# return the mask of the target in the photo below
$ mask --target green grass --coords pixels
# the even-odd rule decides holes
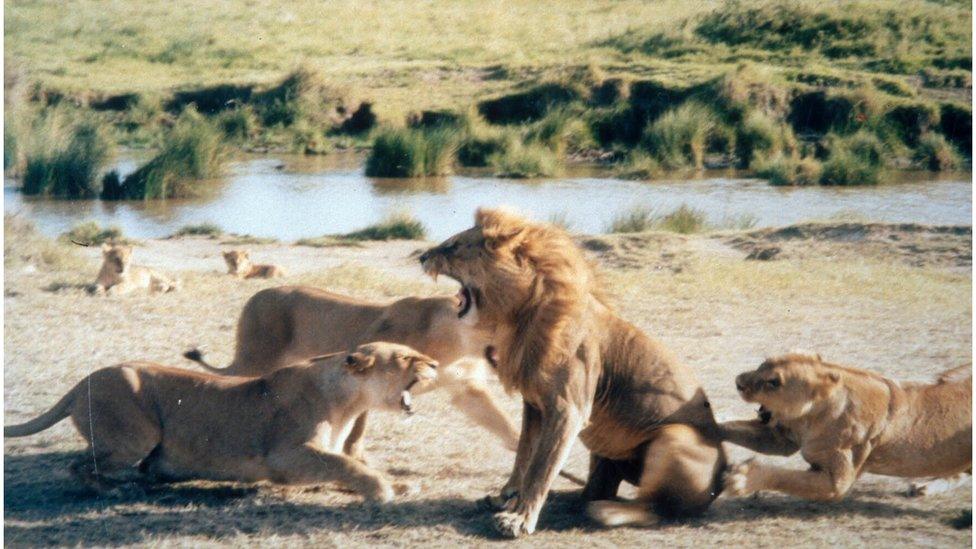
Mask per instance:
[[[166,135],[161,151],[152,159],[123,180],[119,189],[113,189],[111,193],[103,192],[102,199],[161,199],[199,196],[207,190],[208,182],[219,176],[225,159],[220,134],[212,123],[192,108],[187,108],[179,118],[171,131]]]
[[[366,163],[365,172],[368,177],[415,177],[445,175],[450,174],[457,152],[457,136],[455,130],[439,128],[427,130],[393,128],[381,130],[374,139],[372,149]]]
[[[616,176],[623,179],[642,180],[648,180],[656,178],[662,175],[664,171],[659,162],[653,157],[645,152],[639,150],[630,154],[625,161],[616,167],[615,172]]]
[[[642,141],[642,147],[659,161],[665,167],[672,169],[690,166],[699,169],[703,168],[705,155],[710,138],[715,135],[719,125],[719,121],[713,109],[697,101],[689,101],[665,113],[646,128]]]
[[[27,135],[16,140],[23,146],[22,191],[28,195],[39,195],[63,198],[93,198],[101,192],[101,181],[98,177],[101,170],[107,165],[113,153],[113,144],[109,139],[105,128],[93,118],[87,117],[72,120],[72,115],[60,109],[53,109],[41,116],[30,125]]]
[[[811,185],[819,183],[823,168],[819,161],[811,157],[798,158],[794,156],[781,155],[773,158],[763,160],[755,165],[755,173],[757,177],[768,180],[770,184],[775,186],[796,185]]]
[[[706,218],[706,214],[701,210],[682,204],[679,208],[658,218],[655,223],[655,228],[660,230],[682,234],[688,234],[700,232],[707,227]]]
[[[696,233],[711,228],[707,221],[707,215],[701,210],[683,204],[671,212],[661,214],[656,212],[652,209],[642,205],[636,206],[616,216],[607,227],[606,232],[611,233],[636,233],[654,230],[684,234]],[[748,218],[729,221],[736,226],[755,223]]]
[[[129,241],[124,238],[121,228],[113,226],[104,228],[94,221],[87,221],[75,225],[71,230],[62,234],[62,240],[83,245],[100,245],[104,243],[125,243]]]
[[[510,178],[532,178],[551,177],[560,174],[560,167],[558,155],[547,147],[538,143],[531,142],[527,144],[517,143],[509,148],[490,157],[489,162],[494,171],[495,177]]]
[[[224,233],[220,226],[212,223],[203,223],[199,224],[189,225],[182,226],[171,236],[175,238],[186,236],[207,236],[211,238],[216,238],[222,236]]]
[[[920,138],[918,146],[914,152],[914,160],[919,166],[932,171],[953,170],[958,168],[963,164],[958,152],[941,134],[927,133]]]
[[[645,206],[636,206],[616,216],[608,226],[606,232],[611,233],[635,233],[648,231],[654,228],[655,222],[655,215],[653,210]]]
[[[736,155],[741,166],[748,167],[757,159],[776,157],[786,154],[794,154],[798,147],[797,141],[790,127],[759,111],[750,111],[737,130],[735,144]]]
[[[406,212],[396,212],[388,215],[378,223],[343,235],[326,235],[319,237],[303,238],[296,241],[296,245],[314,247],[338,247],[359,246],[363,241],[413,240],[426,240],[426,230],[423,224],[410,214]]]

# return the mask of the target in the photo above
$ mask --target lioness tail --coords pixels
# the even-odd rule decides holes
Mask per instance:
[[[184,352],[182,356],[197,363],[209,371],[214,373],[221,374],[225,373],[223,368],[218,368],[211,365],[204,360],[202,351],[196,348]]]
[[[4,437],[20,437],[34,434],[44,430],[57,423],[69,415],[69,409],[72,405],[74,401],[75,390],[73,389],[63,397],[49,410],[40,416],[22,424],[8,426],[4,426]]]

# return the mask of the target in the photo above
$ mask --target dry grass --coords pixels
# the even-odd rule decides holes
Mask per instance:
[[[11,545],[331,545],[354,546],[430,545],[440,546],[483,545],[492,539],[490,517],[476,509],[475,499],[501,486],[513,457],[449,406],[448,395],[434,393],[418,400],[418,414],[406,421],[397,415],[379,414],[372,418],[366,446],[375,466],[423,484],[423,493],[384,507],[367,506],[354,496],[325,488],[297,489],[206,482],[184,483],[107,499],[81,494],[65,473],[82,444],[68,421],[34,437],[4,441],[5,543]],[[815,349],[829,359],[873,369],[902,379],[923,379],[944,368],[971,360],[971,271],[936,266],[910,267],[899,261],[864,261],[848,254],[816,260],[742,261],[744,253],[719,245],[718,236],[665,235],[672,249],[648,249],[639,269],[607,268],[607,283],[621,315],[664,342],[680,358],[695,367],[720,419],[749,416],[755,412],[737,398],[731,381],[737,372],[754,367],[764,355],[796,347]],[[203,345],[216,363],[226,363],[232,351],[236,315],[250,294],[283,281],[231,280],[221,273],[220,242],[204,239],[149,241],[137,250],[138,262],[177,271],[185,283],[182,291],[155,297],[96,298],[73,286],[95,278],[97,250],[86,250],[80,271],[57,269],[30,273],[8,269],[5,284],[4,381],[5,423],[23,420],[47,406],[90,370],[126,359],[148,359],[189,368],[178,354],[192,345]],[[970,505],[971,488],[920,500],[903,498],[901,481],[867,475],[842,504],[812,503],[770,494],[754,499],[719,499],[703,519],[649,529],[597,530],[580,515],[573,485],[557,480],[536,533],[517,545],[559,546],[882,545],[964,546],[971,543],[971,530],[955,530],[944,523]],[[353,249],[310,249],[282,245],[262,247],[262,259],[298,269],[284,283],[309,284],[376,300],[411,294],[454,293],[448,281],[435,285],[422,275],[411,253],[418,243],[390,242]],[[586,470],[586,454],[577,443],[566,467],[579,475]],[[492,386],[514,416],[520,406]],[[45,291],[53,282],[65,284],[59,292]],[[749,452],[732,448],[733,458],[745,458]],[[805,468],[795,456],[782,462]],[[656,239],[640,245],[654,248]]]

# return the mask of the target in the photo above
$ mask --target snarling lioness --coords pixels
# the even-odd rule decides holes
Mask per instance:
[[[792,353],[767,359],[758,369],[739,375],[734,383],[745,401],[760,404],[767,415],[758,419],[724,423],[721,427],[726,440],[766,454],[790,455],[799,451],[812,468],[806,472],[767,465],[751,460],[733,467],[726,480],[726,490],[732,495],[746,495],[762,490],[773,490],[812,500],[838,500],[844,497],[856,479],[864,472],[906,478],[945,477],[972,470],[972,371],[970,364],[945,372],[931,384],[892,381],[873,372],[824,362],[818,354]]]
[[[146,267],[132,265],[132,247],[125,245],[104,243],[102,247],[103,263],[92,289],[98,295],[121,295],[136,289],[148,289],[151,293],[172,291],[178,289],[177,281]]]
[[[514,450],[518,439],[516,427],[487,390],[485,379],[492,374],[483,360],[471,360],[464,357],[481,357],[488,339],[477,326],[477,313],[467,293],[461,292],[457,297],[405,298],[389,304],[379,304],[309,287],[284,286],[262,290],[250,298],[244,307],[237,324],[236,347],[232,365],[222,369],[207,364],[198,350],[189,351],[184,356],[199,363],[210,371],[226,375],[247,376],[260,375],[311,357],[348,349],[364,342],[380,340],[405,344],[431,357],[443,365],[439,379],[428,389],[445,388],[453,393],[452,403],[477,423],[500,437],[506,446]],[[363,436],[367,418],[365,413],[358,421],[347,443],[347,454],[362,460]]]
[[[592,517],[607,525],[653,522],[658,516],[683,516],[704,511],[719,493],[725,458],[709,403],[692,370],[675,360],[661,345],[616,315],[602,298],[594,270],[565,231],[547,224],[535,224],[506,212],[481,209],[477,212],[475,226],[454,236],[420,256],[425,271],[434,276],[441,274],[456,279],[474,299],[483,325],[493,327],[492,346],[498,374],[506,388],[520,391],[524,400],[522,430],[512,474],[499,495],[486,500],[497,512],[494,525],[501,534],[513,537],[533,532],[546,495],[577,434],[591,452],[591,469],[583,494]],[[638,485],[638,501],[612,502],[622,479]]]
[[[285,270],[278,265],[268,264],[252,264],[248,250],[230,250],[222,254],[228,269],[228,274],[240,278],[248,279],[253,278],[272,278],[285,276]]]
[[[356,418],[367,409],[411,410],[411,391],[430,383],[436,376],[436,361],[405,346],[386,343],[374,343],[358,347],[354,352],[322,357],[306,364],[285,368],[260,378],[235,378],[204,374],[143,362],[129,362],[98,370],[77,384],[50,411],[24,424],[4,427],[4,437],[20,437],[43,431],[69,415],[90,446],[72,469],[80,481],[99,491],[111,488],[112,480],[106,474],[137,465],[141,472],[160,481],[195,478],[247,481],[267,480],[285,484],[312,484],[338,481],[371,500],[388,501],[405,486],[392,485],[382,474],[341,453],[342,445]],[[323,429],[330,429],[329,448],[318,445]]]

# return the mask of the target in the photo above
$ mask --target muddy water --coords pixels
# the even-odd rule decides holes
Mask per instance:
[[[714,225],[731,225],[750,218],[757,226],[778,226],[806,220],[844,219],[941,224],[972,224],[972,190],[969,173],[938,175],[923,173],[898,173],[896,183],[875,187],[847,188],[775,188],[759,180],[741,178],[730,172],[706,173],[694,179],[641,182],[617,180],[597,170],[578,169],[560,179],[524,181],[500,179],[478,174],[414,180],[369,179],[362,174],[361,157],[337,155],[323,158],[280,156],[273,158],[245,158],[233,163],[225,176],[208,196],[187,200],[108,203],[95,200],[69,201],[23,197],[8,179],[4,186],[4,211],[19,212],[33,220],[45,234],[57,235],[85,219],[121,227],[126,235],[138,238],[163,237],[185,225],[212,221],[228,232],[293,240],[301,237],[349,232],[376,222],[390,211],[409,210],[426,225],[431,239],[440,239],[470,225],[476,207],[505,205],[543,221],[555,216],[567,220],[576,232],[590,233],[603,232],[614,217],[638,205],[663,213],[684,204],[703,210]],[[137,159],[122,159],[118,167],[124,173],[135,168]]]

